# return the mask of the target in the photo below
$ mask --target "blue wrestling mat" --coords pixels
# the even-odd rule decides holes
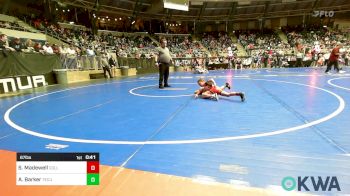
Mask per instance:
[[[227,70],[213,71],[205,75],[195,75],[191,73],[171,73],[170,84],[172,88],[158,89],[158,74],[119,80],[103,80],[97,83],[65,88],[57,86],[27,95],[1,99],[0,112],[2,117],[0,121],[0,149],[20,152],[100,152],[101,164],[174,175],[244,186],[270,188],[281,188],[281,180],[287,176],[297,177],[302,176],[336,176],[343,193],[350,193],[350,106],[350,79],[349,68],[345,74],[324,75],[324,69],[302,68],[289,69],[253,70],[233,71]],[[241,102],[239,97],[220,97],[220,101],[194,99],[193,92],[199,88],[196,82],[199,77],[213,78],[219,86],[229,82],[232,87],[231,91],[242,91],[246,93],[246,102]]]

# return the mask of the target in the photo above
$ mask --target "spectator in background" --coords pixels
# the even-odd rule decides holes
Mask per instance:
[[[266,50],[263,55],[263,58],[264,68],[267,68],[269,57],[268,53]]]
[[[95,66],[95,55],[96,57],[95,51],[91,48],[93,47],[89,46],[86,51],[86,52],[88,59],[88,60],[90,64],[89,68],[94,68]]]
[[[349,66],[350,52],[350,51],[349,51],[345,53],[344,62],[345,60],[345,66]]]
[[[34,44],[34,51],[39,53],[43,53],[42,47],[40,43],[38,42]]]
[[[95,53],[91,46],[89,48],[88,47],[86,51],[87,55],[88,56],[95,56]]]
[[[7,35],[3,34],[1,34],[0,37],[0,49],[4,50],[3,51],[3,53],[6,57],[8,55],[5,55],[4,51],[7,50],[11,51],[15,51],[15,49],[9,46],[7,38]]]
[[[296,54],[297,60],[295,66],[298,67],[302,67],[303,65],[303,49],[304,49],[302,44],[298,43],[296,43]]]
[[[319,55],[316,65],[318,67],[322,67],[324,65],[325,59],[324,55],[320,54]]]
[[[81,56],[82,52],[80,48],[76,47],[74,47],[76,52],[77,57],[78,56]]]
[[[45,54],[54,54],[52,47],[49,45],[49,42],[45,42],[45,44],[42,48]]]
[[[74,45],[71,45],[67,50],[67,54],[70,56],[76,56],[76,51]]]
[[[77,61],[76,57],[77,53],[75,49],[74,45],[72,45],[66,50],[67,52],[67,57],[65,63],[66,61],[65,67],[68,68],[72,69],[73,68],[77,68]]]
[[[330,52],[327,51],[324,55],[324,60],[325,58],[324,63],[326,65],[328,65],[329,60],[330,56]]]
[[[15,40],[14,38],[10,44],[10,47],[14,49],[16,50],[14,51],[21,52],[22,52],[23,49],[25,49],[19,38],[15,38]]]
[[[34,43],[31,39],[27,39],[24,46],[26,48],[26,52],[34,52]]]
[[[53,44],[52,47],[53,53],[57,55],[60,55],[60,49],[57,44]]]
[[[108,60],[108,64],[109,62],[110,67],[116,67],[117,65],[117,60],[116,62],[112,56],[111,54]]]
[[[59,48],[61,55],[63,55],[67,54],[67,48],[63,43]]]
[[[84,47],[82,47],[81,49],[81,53],[82,57],[83,55],[87,55],[87,49]]]
[[[60,55],[60,59],[62,63],[63,66],[66,67],[67,55],[67,47],[63,44],[59,47]]]

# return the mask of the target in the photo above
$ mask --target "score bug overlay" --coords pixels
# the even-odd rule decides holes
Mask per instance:
[[[100,180],[99,177],[99,153],[17,153],[16,170],[16,184],[19,185],[99,185]]]

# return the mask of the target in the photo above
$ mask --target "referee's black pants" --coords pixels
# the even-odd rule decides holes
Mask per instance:
[[[338,60],[332,61],[329,60],[327,66],[327,68],[325,72],[329,72],[331,69],[334,64],[334,68],[338,73],[340,69],[339,67]]]
[[[169,69],[170,64],[168,63],[160,63],[159,66],[159,86],[163,86],[163,83],[165,87],[166,86],[168,85]]]
[[[107,76],[106,72],[108,72],[110,78],[114,78],[113,77],[111,73],[110,67],[107,66],[103,66],[104,77],[107,78]]]

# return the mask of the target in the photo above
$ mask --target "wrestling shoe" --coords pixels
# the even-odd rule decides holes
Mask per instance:
[[[339,70],[338,73],[341,74],[346,72],[347,71]]]
[[[218,97],[217,93],[216,93],[212,95],[211,99],[216,100],[214,101],[219,101],[219,97]]]
[[[165,83],[164,87],[172,87],[170,85],[166,84]]]
[[[225,88],[226,86],[230,91],[231,87],[230,84],[226,82],[225,84]]]
[[[245,94],[243,92],[239,94],[240,97],[242,102],[246,101],[245,100]]]

